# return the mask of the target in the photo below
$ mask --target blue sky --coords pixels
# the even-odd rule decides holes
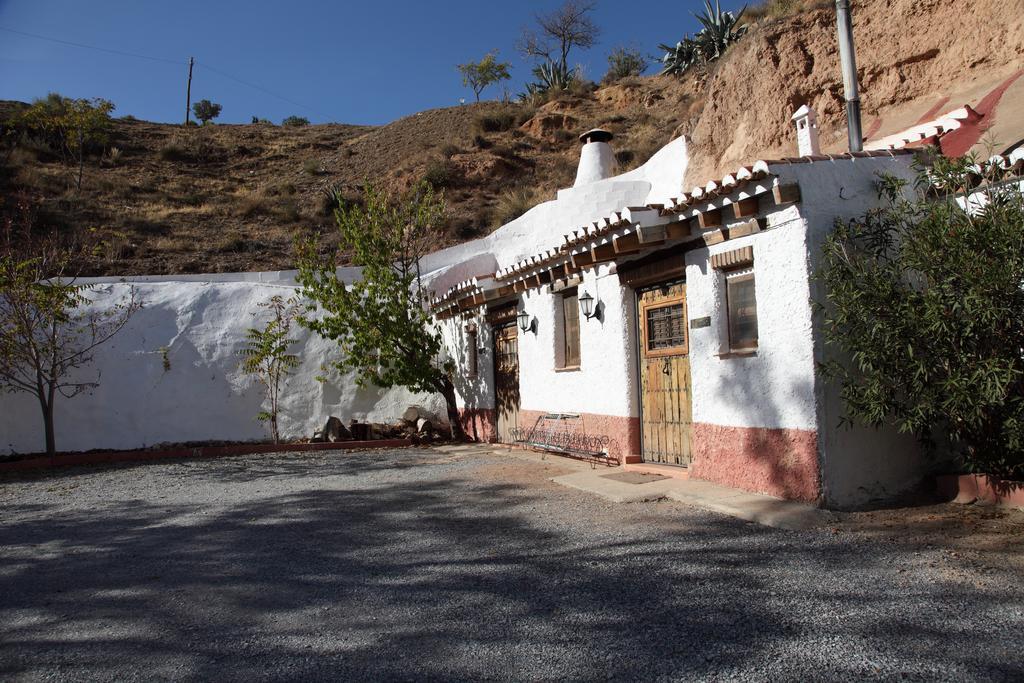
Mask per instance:
[[[165,60],[155,61],[67,46],[0,30],[0,98],[27,101],[53,90],[72,97],[105,97],[118,105],[115,114],[175,123],[183,118],[188,56],[197,58],[192,87],[192,100],[207,98],[223,104],[222,122],[249,122],[253,115],[277,121],[294,113],[318,122],[381,124],[423,109],[456,105],[461,97],[472,102],[472,93],[462,87],[455,64],[481,58],[488,50],[499,49],[502,60],[512,62],[511,94],[522,91],[531,67],[513,49],[522,26],[530,25],[535,14],[556,8],[561,0],[510,2],[466,0],[348,2],[196,0],[0,0],[0,27]],[[594,18],[603,31],[600,44],[587,52],[576,52],[571,59],[584,65],[587,77],[597,81],[604,74],[608,52],[617,45],[634,46],[653,56],[659,42],[676,42],[684,32],[694,32],[697,23],[689,13],[703,7],[702,0],[599,0]],[[211,68],[286,98],[289,102],[221,75]],[[736,9],[741,3],[726,1],[722,8]],[[497,97],[501,92],[491,89],[483,97]]]

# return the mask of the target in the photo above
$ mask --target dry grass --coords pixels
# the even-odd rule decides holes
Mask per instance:
[[[766,19],[770,20],[786,18],[799,13],[827,6],[832,4],[824,0],[765,0],[767,1],[748,7],[744,13],[743,19],[750,22]]]

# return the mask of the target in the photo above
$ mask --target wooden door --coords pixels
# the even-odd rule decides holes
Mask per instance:
[[[498,440],[503,443],[510,443],[515,440],[512,430],[518,426],[518,417],[520,401],[519,384],[518,334],[515,322],[494,329],[495,351],[494,355],[495,363],[496,429]]]
[[[687,466],[691,459],[690,441],[691,429],[690,374],[688,354],[688,338],[685,282],[672,282],[643,290],[638,293],[638,315],[640,351],[639,366],[640,376],[642,451],[643,461]]]

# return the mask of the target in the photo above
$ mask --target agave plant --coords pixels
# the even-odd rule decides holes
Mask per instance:
[[[562,62],[547,61],[540,64],[533,69],[533,73],[537,80],[536,84],[539,91],[544,92],[552,90],[565,90],[569,88],[575,78],[576,74],[575,69],[571,69]]]
[[[662,61],[663,67],[662,74],[680,75],[693,66],[709,62],[721,57],[729,45],[739,40],[747,32],[747,26],[738,26],[739,22],[746,9],[746,5],[736,14],[721,10],[719,0],[712,6],[709,0],[705,0],[705,11],[699,15],[694,15],[703,27],[693,38],[686,36],[674,46],[662,44],[658,47],[665,51]]]
[[[705,0],[705,12],[699,15],[694,15],[703,27],[698,36],[697,42],[700,44],[705,57],[710,61],[719,58],[731,44],[739,40],[746,32],[749,27],[737,25],[746,9],[745,5],[736,15],[728,11],[723,12],[720,7],[720,0],[716,0],[714,10],[711,5],[710,0]]]
[[[687,35],[674,46],[660,44],[659,49],[666,51],[661,60],[663,65],[662,74],[680,75],[703,59],[698,44]]]

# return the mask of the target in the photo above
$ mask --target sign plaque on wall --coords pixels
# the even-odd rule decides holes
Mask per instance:
[[[692,319],[691,318],[690,325],[690,329],[696,329],[710,327],[711,323],[711,318],[708,316]]]

